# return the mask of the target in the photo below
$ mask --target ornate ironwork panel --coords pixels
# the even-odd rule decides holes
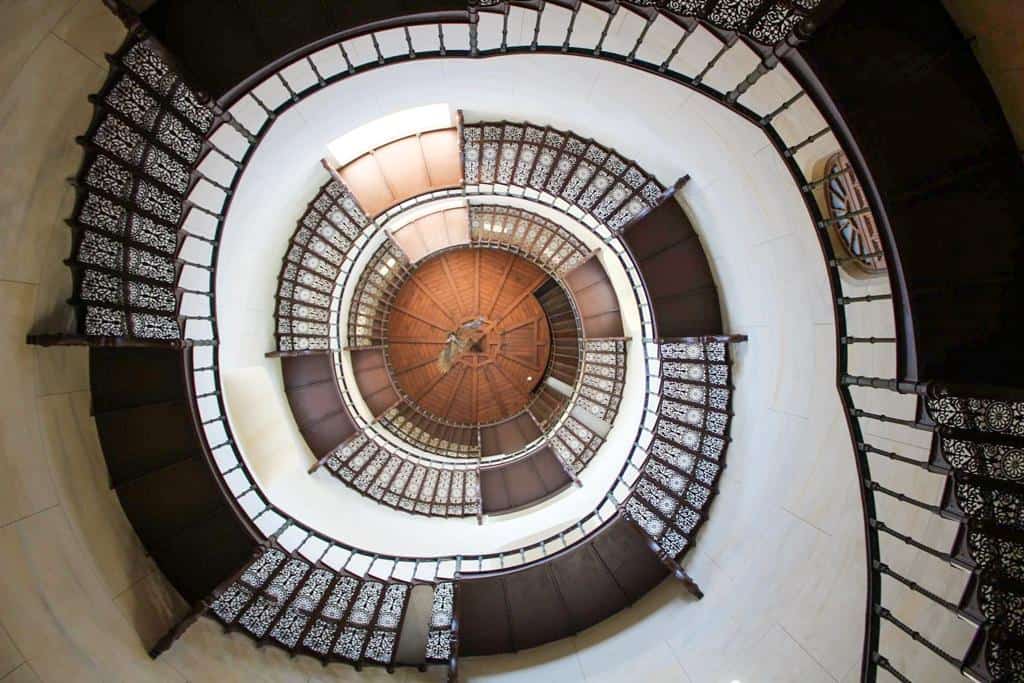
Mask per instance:
[[[298,222],[282,264],[276,297],[275,330],[278,352],[320,351],[335,350],[331,335],[332,307],[338,306],[334,296],[335,285],[343,273],[343,263],[358,250],[356,243],[371,223],[350,192],[337,180],[333,179],[323,185]]]
[[[609,424],[613,423],[618,410],[625,380],[626,341],[621,339],[584,339],[584,358],[582,380],[576,405],[594,417]]]
[[[470,237],[472,242],[481,246],[503,249],[522,255],[554,276],[561,278],[584,261],[591,252],[586,246],[562,227],[534,213],[516,208],[494,205],[475,205],[470,208]]]
[[[730,396],[728,346],[726,342],[712,339],[660,342],[662,394],[651,440],[646,448],[648,457],[634,491],[626,503],[626,512],[669,557],[678,560],[688,549],[707,514],[722,469],[728,440]]]
[[[696,18],[722,30],[733,31],[763,45],[774,45],[784,40],[801,24],[807,20],[820,5],[822,0],[638,0],[624,3],[641,7],[655,7],[668,15],[680,18]]]
[[[1015,402],[985,399],[948,396],[926,401],[927,409],[933,420],[939,425],[968,430],[1011,435],[1017,437],[1024,437],[1024,402]]]
[[[288,554],[275,547],[268,547],[245,568],[237,580],[225,587],[211,602],[209,614],[230,629],[237,629],[259,640],[266,640],[294,654],[306,653],[326,661],[369,662],[388,666],[392,664],[396,642],[404,618],[410,590],[410,584],[395,580],[358,579],[320,563],[312,564],[296,553]]]
[[[480,512],[479,478],[476,469],[451,469],[406,457],[398,450],[371,439],[361,431],[339,446],[329,454],[324,464],[331,473],[347,485],[383,504],[408,512],[434,516],[473,516]]]
[[[463,125],[463,147],[464,177],[467,185],[510,185],[561,199],[614,230],[619,230],[634,218],[655,206],[665,189],[655,178],[611,149],[580,137],[571,132],[525,124],[505,122],[483,122]]]
[[[91,99],[94,105],[93,119],[86,134],[78,139],[85,149],[84,160],[75,180],[77,197],[69,224],[73,231],[72,253],[68,262],[73,274],[74,292],[71,302],[77,311],[76,335],[92,338],[116,338],[130,342],[178,344],[182,336],[176,312],[175,281],[179,226],[204,138],[214,122],[214,113],[197,99],[162,55],[158,44],[134,32],[110,59],[112,67],[104,86]]]
[[[452,643],[453,623],[455,612],[455,584],[451,582],[443,582],[435,586],[425,654],[426,661],[431,663],[448,664],[449,659],[452,655]]]

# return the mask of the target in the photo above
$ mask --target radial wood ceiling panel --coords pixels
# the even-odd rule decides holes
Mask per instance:
[[[550,333],[544,312],[533,293],[549,278],[539,267],[509,252],[469,247],[448,251],[423,262],[397,293],[388,322],[388,354],[393,377],[398,387],[428,413],[455,424],[484,424],[498,421],[519,413],[529,402],[531,393],[543,377],[550,353]]]

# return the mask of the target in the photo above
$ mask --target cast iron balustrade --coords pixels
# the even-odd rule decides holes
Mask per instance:
[[[73,293],[70,301],[76,312],[75,328],[65,334],[33,336],[30,341],[45,344],[181,345],[179,313],[182,297],[200,299],[197,305],[209,315],[212,304],[208,295],[176,288],[179,269],[193,254],[182,252],[177,232],[185,204],[194,192],[203,194],[207,201],[223,201],[223,192],[207,183],[194,181],[192,174],[215,116],[180,78],[155,43],[136,30],[110,58],[110,73],[100,92],[89,97],[95,108],[88,131],[77,139],[84,150],[83,164],[72,182],[77,191],[73,212],[68,222],[73,234],[71,256],[66,262],[73,275]]]
[[[208,614],[223,624],[226,629],[241,631],[262,643],[272,644],[292,654],[306,654],[324,662],[341,661],[357,665],[376,665],[393,669],[410,593],[415,584],[390,578],[382,580],[352,574],[343,567],[335,569],[324,563],[324,555],[314,560],[297,553],[290,553],[271,542],[239,575],[211,598]],[[444,626],[443,619],[438,615],[439,626]]]
[[[450,664],[457,655],[457,626],[455,622],[456,583],[452,582],[442,582],[435,586],[432,605],[426,652],[426,660],[431,663],[442,664]]]
[[[608,34],[613,13],[597,3],[581,2],[569,10],[552,2],[531,6],[503,2],[468,12],[466,24],[434,23],[425,18],[409,18],[408,30],[350,31],[317,46],[317,52],[301,52],[253,78],[219,103],[234,112],[232,121],[222,120],[208,137],[214,140],[232,138],[237,152],[222,155],[227,171],[215,177],[230,190],[238,183],[239,172],[272,121],[305,95],[354,74],[412,58],[537,53],[587,55],[659,75],[721,103],[762,129],[803,192],[807,211],[818,230],[835,310],[838,391],[847,415],[861,487],[868,561],[866,626],[862,678],[872,682],[881,668],[900,680],[909,680],[896,666],[920,650],[982,681],[1020,676],[1022,665],[1016,601],[1020,551],[1019,529],[991,514],[993,509],[1013,509],[1020,494],[999,477],[1016,470],[1020,445],[1004,435],[939,424],[936,438],[945,445],[922,462],[867,442],[861,423],[877,419],[897,430],[934,429],[931,420],[889,416],[859,407],[850,388],[856,385],[901,391],[918,391],[901,381],[849,377],[849,355],[854,349],[872,344],[892,344],[894,338],[875,337],[875,329],[853,330],[860,318],[850,315],[851,307],[891,300],[897,324],[894,352],[910,343],[902,319],[905,304],[898,255],[878,193],[852,139],[823,89],[804,68],[792,48],[806,32],[789,33],[800,19],[778,22],[768,49],[719,32],[722,48],[705,63],[684,71],[675,68],[682,49],[708,18],[694,19],[620,2],[615,9],[639,16],[633,40]],[[845,256],[835,252],[828,234],[844,222],[823,217],[813,197],[815,180],[806,177],[800,160],[817,144],[834,139],[837,147],[848,154],[881,235],[889,288],[866,296],[852,289],[839,270]],[[1006,503],[980,505],[987,518],[974,519],[953,494],[937,506],[873,481],[869,462],[877,457],[953,478],[955,460],[967,468],[994,463],[982,478],[971,480],[983,501],[1001,499]],[[609,519],[632,493],[645,460],[639,453],[632,456],[641,461],[625,469],[603,505],[581,524],[579,532],[555,536],[518,553],[501,553],[464,562],[459,558],[435,559],[425,573],[431,577],[525,563],[585,539],[592,519]],[[973,646],[961,657],[942,650],[928,634],[933,624],[911,625],[891,604],[905,588],[957,616],[977,615],[981,604],[999,605],[985,615]],[[977,603],[969,593],[962,605],[942,596],[896,570],[881,555],[879,535],[928,561],[936,559],[967,571],[971,586],[988,586]],[[960,531],[950,551],[933,548],[877,516],[876,497],[960,523]],[[202,395],[206,412],[197,415],[219,470],[246,473],[226,425],[216,436],[209,430],[224,414],[217,388]],[[803,86],[773,107],[751,109],[743,103],[760,78],[784,61]],[[292,522],[267,503],[254,484],[234,489],[240,510],[267,534]],[[812,102],[829,124],[826,128],[782,133],[773,122],[797,102]],[[723,54],[740,49],[754,50],[760,61],[743,80],[725,87],[714,85]],[[891,650],[878,639],[883,626],[906,635],[919,646]],[[646,40],[658,25],[678,30],[674,47],[664,51]],[[509,31],[512,17],[532,19],[534,28],[525,38]],[[599,17],[605,25],[592,36],[583,31],[584,15]],[[374,564],[375,558],[335,543],[330,547]],[[217,366],[215,347],[206,361],[194,363],[197,372]],[[217,223],[210,239],[218,239],[224,209],[211,212]],[[254,83],[269,82],[260,99],[248,93]],[[783,16],[795,16],[797,4],[779,2]],[[555,207],[558,198],[538,194],[538,200]],[[248,122],[243,132],[234,127],[244,116]],[[772,5],[762,17],[781,16]],[[187,358],[199,358],[199,349],[188,349]],[[478,187],[470,187],[467,196],[485,193]],[[1005,576],[999,583],[986,583],[992,575]],[[977,399],[969,390],[953,396]],[[491,187],[486,190],[507,194],[507,188]],[[751,29],[752,14],[741,27]]]
[[[609,425],[613,425],[620,404],[625,378],[627,339],[600,339],[588,338],[583,340],[584,360],[582,367],[582,380],[574,406],[578,406],[587,413]]]
[[[728,345],[744,341],[745,337],[709,337],[660,341],[656,343],[661,361],[661,388],[659,400],[648,406],[647,428],[638,447],[650,456],[643,468],[635,491],[626,503],[625,511],[673,562],[678,562],[692,545],[701,525],[705,521],[724,465],[730,419],[731,391]]]
[[[1021,392],[1009,389],[947,385],[937,382],[917,383],[844,375],[842,385],[886,390],[918,397],[922,409],[916,419],[908,420],[851,409],[855,418],[878,420],[910,429],[932,432],[929,460],[912,459],[862,441],[857,450],[866,461],[871,454],[942,476],[945,482],[938,500],[933,503],[899,492],[867,478],[865,489],[956,523],[958,528],[948,551],[930,545],[873,516],[868,519],[872,529],[938,561],[947,563],[967,574],[962,595],[950,601],[878,559],[872,560],[872,571],[898,583],[978,628],[972,643],[963,658],[948,653],[879,602],[873,604],[874,613],[974,679],[986,681],[1015,680],[1024,673],[1021,621],[1024,599],[1021,568],[1024,564],[1024,489],[1020,464],[1024,459],[1024,427],[1020,418],[1024,408]],[[878,655],[875,662],[900,679],[901,675],[889,659]]]
[[[522,187],[558,198],[580,209],[615,231],[657,203],[665,189],[657,180],[610,149],[566,131],[520,123],[486,122],[463,125],[464,178],[467,186],[510,185]]]
[[[589,463],[604,442],[604,437],[595,430],[574,417],[570,414],[560,427],[552,432],[548,439],[548,443],[565,466],[574,474],[579,474]]]
[[[580,265],[590,255],[590,250],[581,242],[562,227],[534,213],[510,207],[482,205],[477,205],[470,208],[470,240],[477,246],[507,250],[524,257],[559,279],[563,278],[574,268]]]
[[[357,250],[370,221],[348,190],[335,178],[325,184],[304,213],[293,236],[280,273],[277,293],[276,330],[278,353],[337,350],[331,343],[332,320],[337,316],[334,287],[346,264],[346,258],[351,250]]]
[[[360,432],[331,452],[324,462],[324,466],[342,481],[364,494],[389,506],[410,512],[442,516],[472,516],[480,513],[478,472],[475,465],[459,467],[452,465],[432,464],[404,456],[402,452],[374,440],[364,432]]]

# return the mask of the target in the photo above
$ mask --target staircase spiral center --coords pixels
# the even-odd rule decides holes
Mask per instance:
[[[388,317],[386,340],[391,374],[397,388],[427,413],[454,424],[477,425],[498,422],[521,412],[531,401],[533,392],[545,376],[551,352],[550,328],[545,313],[534,293],[551,279],[541,268],[514,253],[487,248],[462,247],[440,253],[417,264],[396,295]]]

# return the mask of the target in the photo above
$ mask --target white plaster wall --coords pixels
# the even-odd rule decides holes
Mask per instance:
[[[651,634],[645,621],[609,639],[576,638],[572,646],[582,670],[618,659],[641,671],[679,681],[684,670],[693,680],[753,680],[763,657],[785,656],[774,663],[780,680],[837,680],[851,674],[859,656],[863,606],[863,557],[860,510],[850,449],[834,387],[834,331],[822,258],[801,198],[780,159],[757,129],[696,94],[653,77],[597,61],[555,56],[518,56],[492,59],[412,63],[358,76],[308,98],[281,119],[255,157],[258,183],[246,178],[236,198],[221,252],[219,295],[224,368],[240,367],[270,347],[271,282],[257,275],[276,271],[284,243],[299,213],[289,193],[304,182],[310,195],[323,142],[370,117],[426,102],[447,101],[464,109],[468,120],[509,118],[567,128],[617,148],[669,183],[686,172],[693,178],[680,194],[706,246],[719,284],[729,332],[750,334],[750,343],[737,348],[735,370],[735,417],[728,466],[708,524],[687,566],[710,590],[704,602],[690,605],[671,584],[659,590],[657,618],[679,623],[639,651],[660,650],[658,656],[629,656],[623,648],[635,648]],[[264,347],[247,354],[245,344],[227,335],[246,310],[265,321]],[[396,534],[391,513],[381,510],[378,524]],[[762,97],[784,98],[784,82]],[[294,477],[287,484],[294,493],[299,483]],[[737,652],[756,652],[748,662]]]
[[[491,80],[457,87],[460,100],[470,102],[474,87],[507,109],[480,111],[499,116],[532,115],[553,96],[564,106],[542,118],[603,139],[671,180],[683,171],[695,177],[683,194],[714,264],[731,330],[752,335],[737,357],[734,438],[719,497],[688,568],[707,594],[697,603],[669,580],[627,611],[574,638],[522,654],[464,661],[463,675],[469,681],[722,681],[854,681],[861,643],[864,579],[859,510],[848,441],[832,388],[833,330],[818,247],[770,148],[727,125],[726,116],[687,92],[649,93],[630,80],[625,95],[609,95],[621,76],[571,64],[531,72],[532,85],[510,86],[500,78],[512,65],[491,60]],[[6,372],[0,402],[0,675],[2,683],[148,681],[373,681],[386,675],[289,658],[273,648],[258,650],[244,636],[224,636],[214,624],[201,620],[160,660],[151,661],[144,652],[186,608],[147,558],[108,485],[89,405],[87,355],[83,349],[30,349],[23,342],[29,327],[50,328],[63,312],[70,281],[60,261],[68,252],[67,217],[73,195],[62,180],[77,169],[79,153],[71,139],[87,126],[91,110],[84,96],[101,85],[106,69],[102,54],[115,48],[124,32],[97,0],[40,0],[0,4],[0,217],[0,355]],[[883,638],[914,680],[959,680],[948,668],[934,668],[928,654],[908,659],[908,643],[883,630]],[[294,204],[281,229],[285,237],[320,178],[313,167],[274,192]],[[238,367],[259,367],[269,336],[270,284],[247,299],[266,313]],[[867,432],[881,446],[920,458],[924,453],[921,437],[887,425],[867,424]],[[921,513],[894,513],[903,529],[939,546],[950,528]],[[893,467],[877,469],[877,477],[926,499],[936,482]],[[883,348],[856,350],[853,372],[890,376],[893,364]],[[367,119],[386,110],[378,99],[395,97],[389,91],[362,101],[345,101],[332,115]],[[867,333],[883,334],[892,321],[884,302],[856,309]],[[864,390],[865,406],[910,417],[913,403]],[[930,588],[956,584],[955,575],[902,554],[928,575]],[[943,624],[950,621],[895,590],[889,592],[917,616]],[[956,624],[942,627],[942,643],[955,653],[964,635]],[[251,262],[277,266],[284,237]],[[431,87],[421,65],[413,65],[403,86]],[[773,73],[756,90],[784,89],[784,78]],[[670,147],[657,140],[654,124],[673,133]],[[399,672],[391,681],[431,680],[414,672]],[[470,67],[452,63],[444,66],[447,79]],[[636,124],[640,106],[652,116]],[[330,116],[309,123],[329,125]]]

